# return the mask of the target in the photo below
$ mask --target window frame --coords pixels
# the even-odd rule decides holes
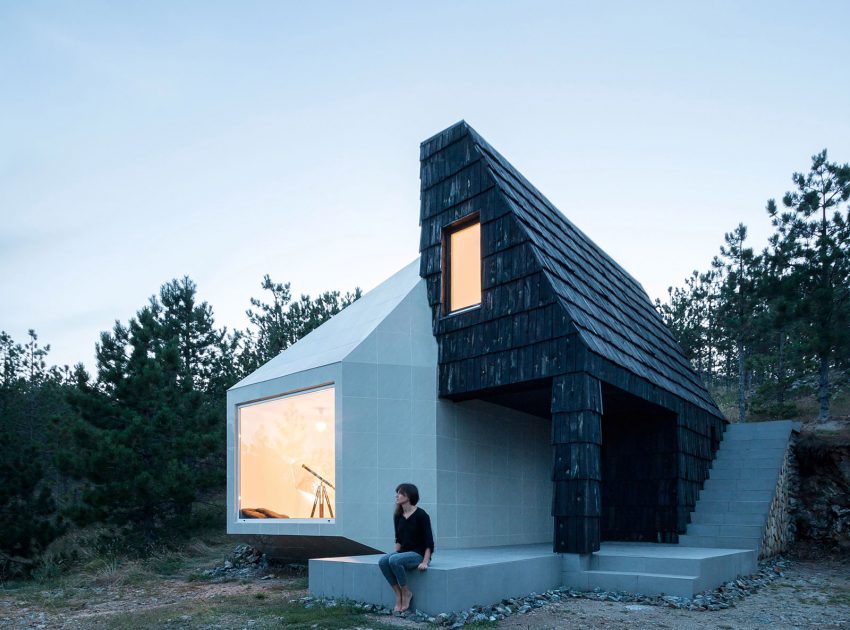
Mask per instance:
[[[471,311],[480,308],[483,300],[483,259],[480,238],[480,213],[476,211],[443,227],[441,237],[441,311],[443,318]],[[453,310],[451,306],[451,237],[454,233],[478,223],[479,227],[479,285],[481,289],[480,299],[477,303]]]
[[[242,424],[241,409],[273,401],[316,392],[328,389],[334,389],[334,420],[332,424],[334,435],[334,450],[335,470],[339,454],[336,449],[337,429],[336,417],[337,413],[336,390],[337,382],[330,381],[242,402],[236,404],[234,425],[235,435],[233,489],[233,494],[236,516],[236,524],[255,524],[261,526],[265,523],[283,524],[288,527],[307,524],[326,525],[333,525],[336,521],[336,517],[338,513],[335,489],[333,505],[334,517],[314,518],[292,518],[282,519],[274,518],[260,519],[242,518],[241,513],[241,430]],[[332,483],[337,486],[335,478]]]

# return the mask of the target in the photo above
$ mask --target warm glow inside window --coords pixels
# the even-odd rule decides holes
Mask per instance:
[[[451,232],[448,241],[448,265],[450,274],[449,283],[449,311],[455,311],[479,304],[481,300],[481,266],[480,243],[480,223],[476,222],[467,226]]]
[[[335,508],[334,387],[286,396],[240,407],[238,411],[238,447],[239,451],[238,482],[240,518],[333,518]]]

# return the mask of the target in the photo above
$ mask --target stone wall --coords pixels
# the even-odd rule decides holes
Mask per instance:
[[[763,537],[759,552],[759,559],[770,557],[786,551],[795,539],[796,531],[796,526],[792,508],[796,505],[799,485],[799,476],[795,453],[796,432],[792,432],[785,455],[772,502],[769,510]]]
[[[826,425],[820,424],[804,425],[796,446],[795,452],[799,466],[799,494],[792,510],[796,521],[798,539],[816,543],[823,551],[850,551],[850,419],[843,422],[834,421]]]

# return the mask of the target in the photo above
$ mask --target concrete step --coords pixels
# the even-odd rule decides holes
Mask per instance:
[[[797,424],[794,420],[779,420],[763,422],[746,422],[742,423],[736,422],[732,422],[726,425],[727,430],[745,430],[749,431],[768,430],[777,427],[784,427],[788,430],[791,430]]]
[[[724,433],[724,437],[734,436],[735,437],[767,437],[772,436],[776,437],[787,436],[790,432],[790,427],[774,426],[746,427],[739,425],[729,425]]]
[[[721,444],[727,448],[737,450],[746,451],[776,448],[785,448],[788,444],[788,436],[783,435],[775,437],[750,438],[730,436],[727,440],[725,437]]]
[[[753,423],[735,423],[727,425],[726,431],[724,432],[724,436],[735,435],[758,435],[756,436],[783,434],[787,436],[794,427],[794,421],[771,421],[773,422]]]
[[[718,501],[765,501],[769,502],[773,499],[774,490],[726,490],[708,489],[700,492],[700,500],[715,502]]]
[[[785,455],[785,451],[768,456],[760,456],[732,455],[723,452],[722,447],[716,456],[711,469],[716,469],[724,467],[729,468],[738,468],[747,470],[764,469],[777,470],[781,465]]]
[[[722,444],[733,444],[737,445],[750,443],[753,444],[772,444],[782,442],[787,442],[788,434],[781,433],[759,436],[748,435],[731,433],[733,434],[728,433],[723,436]]]
[[[784,457],[786,451],[786,447],[749,447],[730,445],[721,445],[717,457],[726,460],[735,461],[744,458],[757,458],[766,459],[770,462],[774,458],[780,458]]]
[[[564,555],[564,584],[584,589],[599,587],[651,594],[675,594],[689,597],[696,593],[715,587],[739,575],[748,575],[757,569],[756,555],[753,551],[741,549],[736,550],[701,548],[664,544],[615,542],[603,542],[600,549],[583,562],[578,556]]]
[[[697,576],[701,574],[702,559],[690,557],[670,555],[665,556],[651,555],[625,555],[618,553],[606,553],[603,548],[591,556],[589,570],[594,570],[611,572],[616,571],[631,573],[643,573],[664,574],[686,576]]]
[[[788,440],[787,436],[760,438],[738,437],[730,436],[724,438],[721,443],[721,446],[725,445],[730,448],[741,449],[756,449],[760,448],[771,449],[781,448],[787,444]]]
[[[668,574],[641,573],[633,572],[594,570],[584,572],[589,584],[594,584],[603,590],[612,591],[624,591],[652,595],[663,594],[681,597],[691,597],[699,591],[699,575],[687,576]]]
[[[688,526],[687,531],[687,535],[739,538],[760,538],[762,534],[762,525],[744,525],[720,524],[707,524],[693,523]]]
[[[756,538],[748,537],[705,536],[686,534],[679,536],[679,544],[691,547],[703,547],[721,549],[743,549],[758,550],[761,543],[761,536]]]
[[[643,551],[638,547],[633,548],[623,547],[611,549],[610,546],[618,543],[609,543],[591,556],[587,570],[606,571],[615,571],[639,574],[643,573],[688,576],[700,576],[720,574],[729,575],[739,572],[741,568],[740,554],[711,552],[707,553],[703,550],[694,549],[690,550],[678,546],[660,545],[655,549]]]
[[[722,492],[736,490],[766,490],[771,491],[775,490],[778,477],[778,472],[772,476],[768,475],[753,476],[736,479],[723,479],[712,476],[705,482],[704,490],[716,490]]]
[[[745,445],[740,446],[735,443],[721,443],[717,456],[723,455],[727,458],[734,459],[744,456],[756,458],[772,458],[784,456],[786,448],[779,446],[772,446],[760,448]]]
[[[697,503],[694,513],[722,513],[757,514],[767,515],[772,499],[768,500],[704,500],[700,499]]]
[[[753,458],[749,460],[747,457],[734,458],[730,456],[720,457],[716,457],[712,464],[710,471],[723,469],[734,470],[769,470],[775,472],[781,469],[782,462],[784,458],[784,454],[777,457],[765,458]]]
[[[775,465],[769,467],[759,468],[749,468],[743,465],[736,466],[713,466],[710,470],[708,481],[715,480],[764,479],[771,479],[775,481],[778,477],[779,468]]]
[[[766,514],[754,514],[731,512],[708,512],[704,511],[699,513],[695,512],[691,514],[691,524],[719,524],[742,525],[755,525],[763,527],[766,521]]]

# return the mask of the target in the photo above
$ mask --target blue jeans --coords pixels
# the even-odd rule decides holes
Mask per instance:
[[[406,569],[415,569],[424,560],[423,556],[416,552],[411,551],[409,552],[397,552],[388,554],[381,557],[378,564],[384,576],[391,586],[399,586],[403,587],[407,585]]]

